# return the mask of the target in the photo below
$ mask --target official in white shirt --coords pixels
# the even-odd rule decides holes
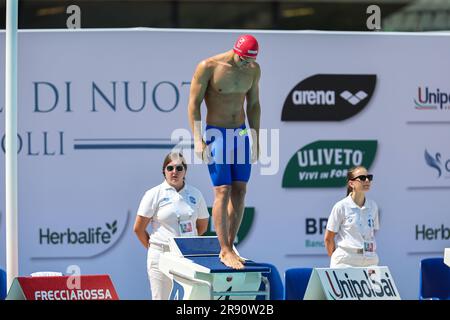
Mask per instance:
[[[376,252],[375,231],[379,229],[379,216],[377,204],[372,200],[366,198],[365,194],[370,188],[373,175],[369,174],[365,167],[359,166],[349,170],[347,176],[347,197],[336,203],[333,208],[329,217],[325,234],[325,247],[330,258],[330,268],[349,267],[365,267],[378,265],[379,259]]]
[[[209,215],[204,198],[199,190],[185,183],[185,179],[187,167],[185,160],[180,153],[170,153],[165,158],[162,169],[165,181],[159,185],[147,191],[140,202],[134,227],[134,231],[140,241],[148,251],[147,262],[147,269],[153,300],[168,300],[172,286],[172,281],[159,270],[159,257],[161,253],[168,251],[169,238],[176,236],[192,236],[201,235],[206,232],[209,219]],[[151,235],[147,231],[147,226],[151,221]]]

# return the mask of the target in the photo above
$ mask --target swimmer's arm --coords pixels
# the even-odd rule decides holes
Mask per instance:
[[[259,96],[259,83],[261,72],[259,66],[258,66],[252,86],[246,95],[247,105],[247,117],[249,125],[252,130],[252,137],[253,141],[257,141],[258,148],[259,150],[259,140],[260,118],[261,112]]]
[[[192,131],[194,135],[195,151],[201,151],[202,134],[201,121],[201,104],[205,96],[205,94],[211,75],[211,71],[208,66],[207,61],[202,61],[198,66],[191,81],[189,101],[188,108],[188,113],[190,126]]]

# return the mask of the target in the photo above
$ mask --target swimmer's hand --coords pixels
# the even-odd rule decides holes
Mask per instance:
[[[252,164],[256,164],[259,159],[260,154],[260,150],[259,143],[255,143],[257,144],[252,144],[251,153],[251,162]]]
[[[196,143],[194,147],[194,150],[197,157],[207,164],[211,163],[212,159],[210,149],[203,139],[202,140]]]

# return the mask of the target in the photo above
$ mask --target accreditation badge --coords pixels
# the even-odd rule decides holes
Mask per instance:
[[[363,250],[363,252],[364,256],[368,257],[372,257],[375,256],[374,246],[374,242],[372,241],[364,241]]]
[[[192,220],[182,220],[184,221],[179,221],[179,226],[180,236],[195,236],[195,232],[194,225]]]

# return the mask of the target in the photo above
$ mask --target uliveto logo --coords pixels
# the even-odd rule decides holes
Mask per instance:
[[[86,245],[109,244],[113,236],[117,231],[117,219],[112,224],[105,223],[106,228],[101,226],[95,227],[90,227],[84,230],[73,230],[69,228],[62,232],[53,231],[49,228],[39,229],[39,243],[49,245]]]
[[[375,157],[377,146],[377,141],[373,140],[352,140],[348,141],[317,141],[303,147],[294,154],[289,161],[284,172],[282,184],[282,188],[315,188],[340,187],[345,186],[346,180],[347,170],[352,167],[362,165],[369,169]]]
[[[340,121],[351,117],[360,112],[369,102],[373,94],[376,83],[376,75],[351,75],[329,74],[318,74],[303,80],[294,87],[290,92],[284,103],[281,120],[284,121]]]
[[[417,92],[417,98],[414,99],[415,109],[420,110],[450,110],[450,93],[447,93],[442,90],[438,88],[432,91],[429,87],[420,87],[419,85]]]

